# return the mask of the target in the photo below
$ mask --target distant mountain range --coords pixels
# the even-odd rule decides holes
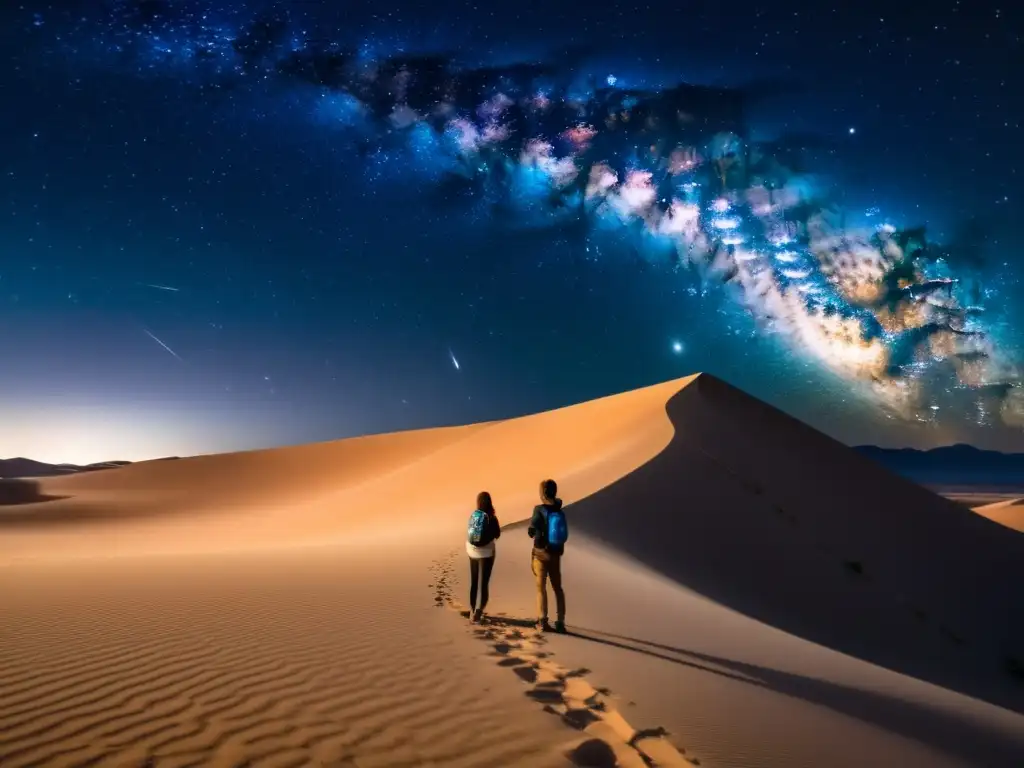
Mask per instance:
[[[1005,453],[980,449],[963,444],[922,451],[914,449],[887,449],[874,446],[856,446],[854,450],[897,474],[924,485],[963,486],[1024,486],[1024,453]]]
[[[51,464],[40,462],[25,458],[18,457],[9,459],[0,459],[0,479],[34,477],[46,477],[115,468],[132,463],[127,461],[119,461],[103,462],[86,465],[60,464]]]

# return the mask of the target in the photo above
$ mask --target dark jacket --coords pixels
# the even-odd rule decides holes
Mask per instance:
[[[555,499],[552,503],[539,505],[534,508],[527,534],[533,539],[535,551],[542,552],[552,555],[562,555],[564,551],[564,545],[550,545],[547,540],[548,527],[546,510],[559,510],[563,507],[561,499]]]

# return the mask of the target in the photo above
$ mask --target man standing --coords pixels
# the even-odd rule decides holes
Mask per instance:
[[[529,536],[533,539],[532,570],[536,579],[538,615],[537,629],[549,632],[548,614],[547,583],[549,579],[555,596],[556,610],[555,632],[565,633],[565,601],[561,578],[561,559],[568,534],[568,527],[561,500],[557,496],[557,484],[553,479],[541,481],[540,488],[541,504],[535,507],[528,530]]]

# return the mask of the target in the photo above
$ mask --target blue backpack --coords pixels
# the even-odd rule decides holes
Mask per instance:
[[[568,537],[568,529],[566,517],[561,509],[555,510],[545,508],[547,520],[547,541],[549,545],[558,546],[564,545]]]
[[[488,514],[480,510],[476,510],[470,515],[468,526],[468,539],[469,543],[476,545],[480,544],[485,534]]]

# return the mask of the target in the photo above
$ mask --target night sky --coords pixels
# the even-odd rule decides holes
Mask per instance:
[[[956,442],[1024,451],[1024,239],[1021,234],[1024,169],[1024,13],[1009,2],[843,3],[812,10],[806,2],[491,3],[237,3],[124,0],[105,3],[29,3],[0,9],[0,93],[0,455],[77,462],[207,453],[515,416],[707,370],[848,443],[931,446]],[[671,90],[682,82],[716,91]],[[926,225],[927,241],[907,229]]]

